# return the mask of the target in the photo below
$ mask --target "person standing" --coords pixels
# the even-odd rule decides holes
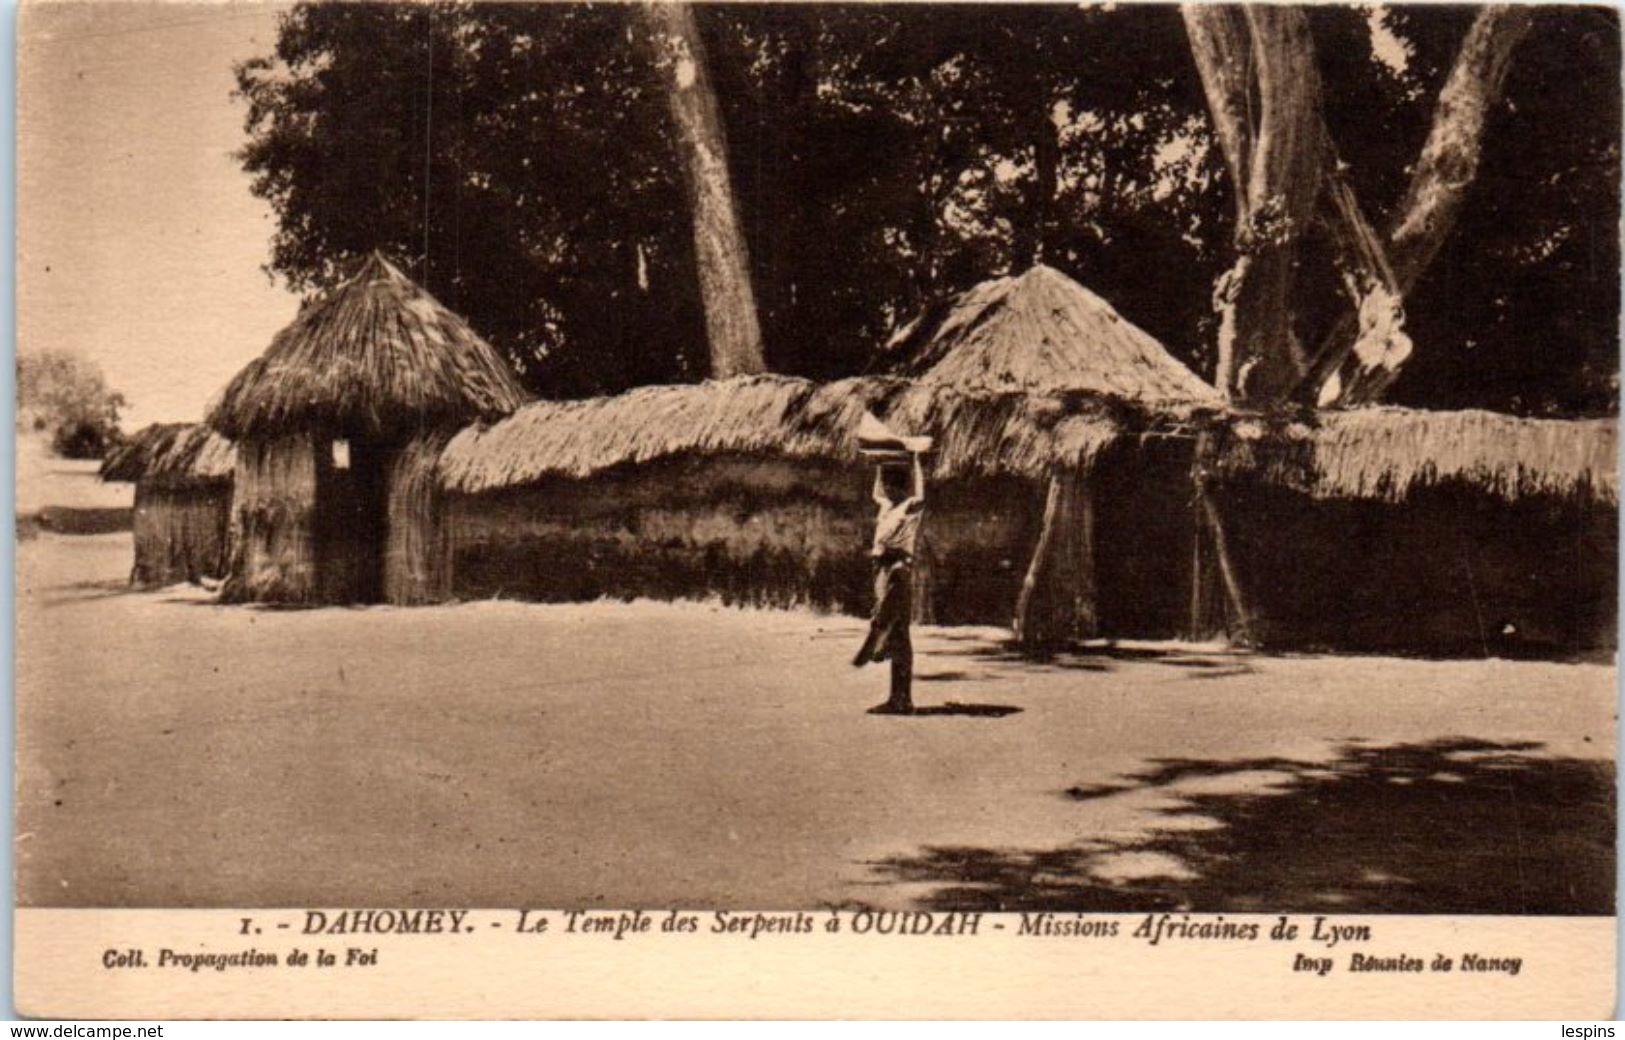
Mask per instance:
[[[921,452],[911,451],[912,488],[901,486],[906,470],[883,462],[877,465],[872,495],[878,511],[871,556],[874,569],[875,605],[869,632],[853,663],[855,667],[887,659],[891,665],[890,696],[886,702],[869,710],[874,714],[912,714],[913,708],[911,691],[913,659],[911,635],[913,565],[925,506],[925,480]]]

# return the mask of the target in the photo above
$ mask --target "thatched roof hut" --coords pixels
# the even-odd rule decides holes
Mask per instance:
[[[236,450],[232,443],[202,424],[151,424],[109,453],[100,470],[103,480],[136,483],[132,523],[134,554],[131,583],[138,586],[156,586],[221,577],[226,566],[231,496]]]
[[[108,453],[98,471],[102,480],[113,482],[146,483],[154,487],[229,486],[236,460],[233,443],[201,423],[161,423],[147,426]]]
[[[375,252],[348,281],[310,305],[231,381],[210,413],[210,425],[239,444],[232,516],[238,535],[225,598],[288,602],[416,602],[440,597],[440,570],[426,556],[438,542],[431,474],[434,457],[452,431],[471,422],[497,418],[522,404],[527,396],[500,355],[467,325]]]
[[[467,423],[508,414],[529,398],[502,357],[464,322],[375,251],[346,283],[303,309],[294,322],[276,335],[267,351],[234,376],[211,410],[208,424],[232,440],[271,436],[291,430],[338,429],[387,439],[407,429]]]
[[[520,486],[552,477],[582,479],[617,467],[688,455],[733,455],[857,461],[853,431],[866,408],[909,433],[933,436],[932,474],[939,479],[1007,474],[1043,479],[1059,468],[1080,468],[1123,432],[1141,433],[1179,423],[1223,404],[1219,395],[1146,333],[1122,318],[1105,300],[1053,268],[1040,265],[1021,275],[986,281],[915,322],[887,347],[901,359],[897,376],[847,379],[823,385],[783,376],[746,377],[694,385],[641,387],[616,396],[569,402],[536,402],[498,424],[465,429],[452,440],[440,462],[445,489],[467,494]]]
[[[1088,394],[1119,404],[1130,402],[1150,415],[1153,421],[1113,433],[1187,433],[1179,421],[1222,408],[1223,396],[1175,358],[1149,334],[1126,320],[1105,300],[1054,268],[1038,265],[1021,274],[983,282],[923,316],[888,345],[901,358],[896,368],[917,380],[922,389],[939,387],[1023,395],[1026,409],[1045,409],[1058,394]],[[1072,465],[1052,453],[1041,475],[1047,477],[1042,524],[1024,576],[1013,623],[1019,641],[1034,650],[1099,631],[1095,574],[1097,493],[1092,465]],[[1130,464],[1149,477],[1154,450]],[[943,426],[949,436],[959,435],[956,424]]]
[[[1156,339],[1121,316],[1107,301],[1056,269],[1039,264],[1022,274],[985,281],[924,315],[894,337],[887,349],[898,357],[897,370],[928,384],[1001,391],[1052,392],[1078,389],[1128,401],[1220,404],[1220,393],[1175,358]]]
[[[1542,545],[1590,543],[1618,505],[1615,420],[1536,420],[1479,412],[1435,413],[1389,408],[1284,419],[1239,414],[1202,402],[1122,400],[1095,393],[962,389],[921,378],[875,377],[824,383],[760,375],[691,386],[644,387],[616,397],[530,404],[505,420],[460,430],[439,458],[439,485],[453,500],[458,590],[562,599],[597,595],[720,595],[736,601],[862,608],[865,506],[854,432],[865,408],[901,430],[932,435],[934,594],[921,592],[941,619],[995,623],[1015,615],[1018,634],[1037,647],[1091,632],[1159,637],[1220,631],[1279,645],[1458,650],[1477,629],[1457,610],[1459,556],[1473,554],[1476,604],[1515,619],[1524,639],[1550,643],[1560,610],[1592,610],[1592,585],[1528,584]],[[1606,570],[1604,558],[1587,547],[1583,571]],[[1603,637],[1590,621],[1576,624],[1580,642]],[[1450,545],[1450,553],[1417,553],[1416,544]],[[1397,600],[1380,601],[1383,588],[1404,590]]]

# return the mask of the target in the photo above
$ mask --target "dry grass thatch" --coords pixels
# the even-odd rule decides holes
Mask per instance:
[[[99,470],[102,480],[114,482],[138,482],[150,486],[176,489],[228,484],[231,480],[236,460],[235,445],[201,424],[165,423],[148,425],[108,453]]]
[[[1416,489],[1447,483],[1464,484],[1511,501],[1532,494],[1618,504],[1617,419],[1557,420],[1523,418],[1482,411],[1431,412],[1390,407],[1321,413],[1313,426],[1302,422],[1272,425],[1255,418],[1234,418],[1220,428],[1216,468],[1226,476],[1261,479],[1325,498],[1362,498],[1401,501]]]
[[[200,583],[203,579],[223,577],[229,540],[230,490],[225,484],[178,487],[156,487],[144,482],[137,485],[132,527],[134,555],[131,583],[138,587],[157,587],[179,582]]]
[[[234,477],[232,517],[235,533],[231,541],[232,557],[221,596],[223,602],[263,602],[302,603],[319,601],[321,590],[316,548],[317,456],[309,434],[297,433],[285,437],[247,442],[241,448]]]
[[[412,440],[390,458],[387,481],[388,507],[387,538],[384,551],[383,601],[400,605],[439,602],[449,595],[450,576],[449,571],[450,551],[436,477],[437,459],[449,437],[446,433],[432,432]]]
[[[293,323],[278,333],[265,353],[246,366],[228,385],[210,412],[209,423],[228,437],[273,436],[294,429],[322,428],[371,435],[391,433],[410,427],[457,426],[510,413],[528,398],[504,360],[465,323],[375,252],[349,281],[303,310]]]
[[[893,340],[892,349],[904,357],[903,371],[927,383],[998,391],[1017,390],[1044,392],[1083,390],[1119,398],[1155,402],[1219,403],[1219,393],[1170,354],[1157,340],[1122,317],[1107,301],[1053,268],[1039,265],[1018,276],[995,279],[976,285],[945,307],[924,316]]]
[[[466,428],[450,442],[440,461],[442,486],[457,493],[476,493],[531,484],[548,477],[583,478],[615,467],[689,455],[733,454],[781,458],[859,459],[855,434],[863,409],[870,409],[900,431],[936,438],[929,466],[937,479],[1003,473],[1038,476],[1057,466],[1086,465],[1136,419],[1131,409],[1082,393],[1042,397],[1021,393],[974,393],[886,378],[850,379],[822,385],[790,377],[754,376],[694,385],[643,387],[617,396],[578,401],[533,403],[495,425]]]

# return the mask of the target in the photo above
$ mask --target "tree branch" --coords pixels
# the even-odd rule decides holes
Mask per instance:
[[[1251,51],[1245,15],[1239,7],[1214,4],[1186,4],[1181,11],[1208,105],[1210,117],[1235,190],[1238,221],[1247,218],[1246,202],[1253,130],[1250,108]]]
[[[1519,5],[1483,7],[1470,27],[1436,104],[1433,123],[1404,197],[1388,230],[1385,249],[1396,299],[1407,296],[1436,255],[1453,226],[1478,170],[1483,134],[1491,111],[1501,98],[1512,55],[1533,22],[1533,8]],[[1360,404],[1377,400],[1399,375],[1405,356],[1362,359],[1352,351],[1359,337],[1359,320],[1351,312],[1338,321],[1317,352],[1297,392],[1299,399],[1312,403],[1335,372],[1341,384],[1335,404]],[[1350,217],[1340,209],[1336,218],[1348,222]]]

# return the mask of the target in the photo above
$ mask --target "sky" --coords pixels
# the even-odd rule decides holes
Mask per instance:
[[[53,2],[24,4],[18,25],[18,350],[61,348],[82,352],[100,364],[111,386],[129,399],[122,426],[130,432],[150,422],[201,420],[211,397],[297,313],[298,299],[263,272],[275,224],[268,205],[250,194],[249,179],[231,156],[245,141],[243,103],[233,99],[233,63],[272,49],[278,12],[290,4],[229,3]]]

